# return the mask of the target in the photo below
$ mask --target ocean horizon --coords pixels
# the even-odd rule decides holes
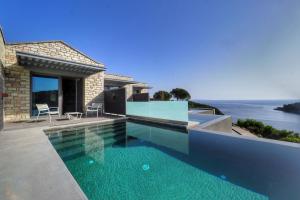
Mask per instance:
[[[295,103],[296,102],[300,102],[300,100],[296,99],[282,99],[274,100],[276,99],[268,100],[201,100],[197,99],[192,101],[210,105],[216,107],[221,110],[224,114],[233,116],[232,117],[233,122],[235,122],[239,119],[254,119],[263,122],[264,124],[273,126],[275,128],[283,130],[283,129],[293,131],[300,133],[300,115],[296,114],[288,113],[282,111],[274,110],[276,108],[285,104]]]

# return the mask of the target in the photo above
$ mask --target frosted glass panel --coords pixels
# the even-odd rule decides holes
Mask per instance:
[[[188,102],[186,101],[152,101],[148,102],[127,102],[126,105],[126,114],[129,115],[146,117],[162,119],[180,121],[187,122],[188,120]]]

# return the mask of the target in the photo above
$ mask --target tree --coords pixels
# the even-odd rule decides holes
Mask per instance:
[[[153,99],[156,100],[161,100],[166,101],[170,100],[170,99],[172,96],[169,92],[165,91],[159,91],[155,93],[154,92]]]
[[[184,89],[180,88],[176,88],[174,89],[170,92],[171,95],[178,100],[189,100],[191,97],[189,93],[189,92]]]

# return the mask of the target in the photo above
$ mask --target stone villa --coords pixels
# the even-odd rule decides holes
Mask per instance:
[[[30,42],[10,43],[5,40],[2,30],[0,28],[0,62],[1,76],[0,80],[1,92],[0,108],[1,120],[1,126],[3,126],[3,122],[10,121],[26,120],[35,115],[35,103],[47,103],[51,106],[59,107],[60,113],[75,111],[84,111],[85,107],[93,102],[104,103],[104,95],[105,91],[116,90],[122,88],[125,92],[125,96],[126,100],[133,100],[133,95],[142,93],[147,94],[149,88],[147,84],[134,81],[132,77],[123,76],[112,74],[106,74],[106,69],[104,64],[93,59],[62,41],[50,41]]]

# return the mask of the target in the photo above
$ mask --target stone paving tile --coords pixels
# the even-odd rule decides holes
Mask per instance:
[[[50,199],[71,200],[81,200],[86,199],[84,194],[48,140],[41,127],[22,130],[4,131],[0,133],[0,199],[3,200],[46,200]]]

